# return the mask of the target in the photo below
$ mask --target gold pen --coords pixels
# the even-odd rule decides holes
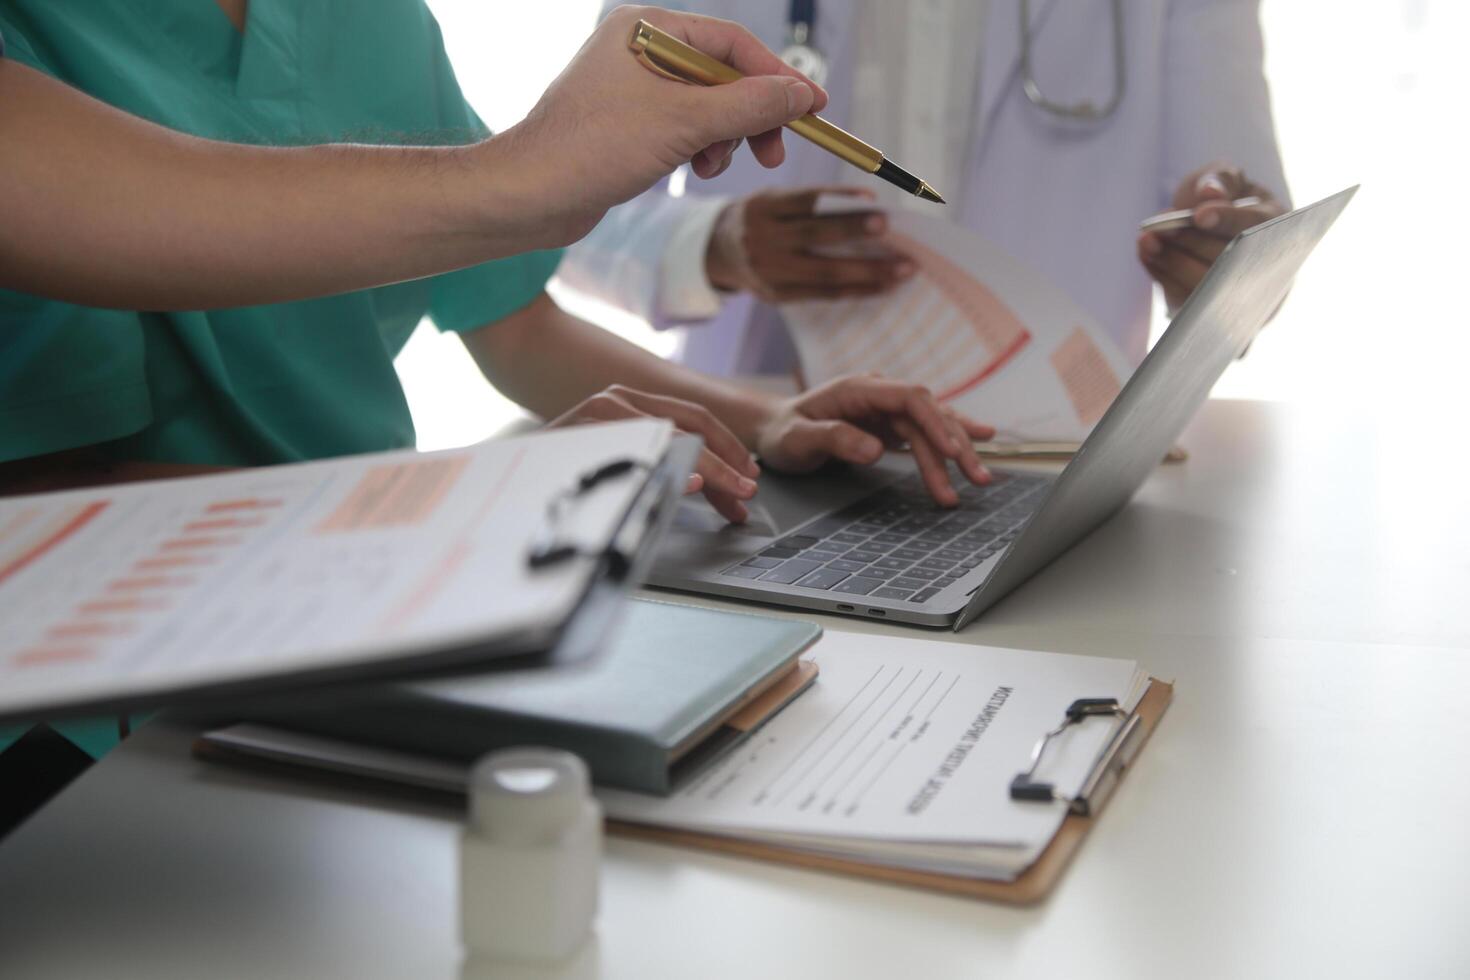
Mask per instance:
[[[678,81],[708,86],[731,83],[743,77],[737,70],[703,53],[644,21],[639,19],[630,38],[630,47],[644,65],[658,74]],[[943,204],[944,200],[933,187],[885,158],[882,152],[812,113],[787,124],[787,128],[858,168],[875,175],[920,198]]]

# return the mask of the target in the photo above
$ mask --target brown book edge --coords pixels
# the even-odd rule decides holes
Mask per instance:
[[[797,660],[789,670],[780,675],[776,682],[770,685],[756,697],[749,701],[723,720],[723,725],[744,733],[753,731],[783,709],[816,680],[819,670],[817,662],[806,660]]]
[[[610,820],[606,824],[610,835],[704,849],[748,858],[871,879],[1013,905],[1035,904],[1052,892],[1098,816],[1085,817],[1071,814],[1065,819],[1049,845],[1026,871],[1011,882],[985,880],[867,863],[856,860],[809,853],[780,846],[696,832],[653,827]],[[1153,678],[1136,710],[1143,732],[1142,751],[1172,699],[1173,685]]]
[[[812,644],[808,643],[801,651],[792,654],[789,662],[774,670],[749,688],[718,717],[712,719],[696,732],[687,737],[668,754],[671,765],[696,749],[727,727],[746,734],[777,713],[814,682],[819,671],[815,662],[800,660],[800,655]]]

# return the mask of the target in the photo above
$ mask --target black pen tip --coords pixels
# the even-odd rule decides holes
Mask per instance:
[[[946,203],[934,188],[924,181],[885,158],[876,172],[877,176],[893,184],[908,193],[933,202]]]

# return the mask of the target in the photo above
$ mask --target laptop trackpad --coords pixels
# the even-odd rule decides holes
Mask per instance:
[[[755,501],[747,502],[750,518],[742,525],[732,525],[701,496],[689,496],[681,501],[673,521],[674,530],[690,532],[742,534],[764,537],[778,537],[785,531],[776,525],[767,508]]]
[[[786,476],[770,473],[762,477],[758,497],[746,503],[751,515],[745,525],[730,525],[699,495],[684,497],[674,520],[675,529],[688,532],[722,533],[728,541],[731,537],[774,538],[784,536],[819,516],[861,499],[890,482],[912,464],[900,457],[864,470],[834,465],[808,476]]]

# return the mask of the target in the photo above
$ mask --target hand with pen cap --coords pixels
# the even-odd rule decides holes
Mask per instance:
[[[668,418],[682,431],[701,436],[705,445],[685,492],[701,492],[722,516],[734,523],[742,523],[750,516],[746,503],[757,495],[761,469],[751,454],[754,450],[763,465],[780,472],[805,473],[833,460],[864,466],[877,462],[886,450],[907,446],[933,498],[943,506],[953,506],[959,502],[948,463],[954,463],[963,478],[974,484],[988,483],[990,476],[973,449],[973,440],[993,438],[994,429],[969,420],[936,399],[926,388],[873,376],[855,376],[838,379],[794,397],[780,398],[746,390],[741,392],[746,410],[731,411],[729,426],[715,412],[694,401],[652,394],[615,385],[583,401],[550,424],[569,425],[641,417]]]
[[[1173,198],[1173,209],[1193,209],[1194,215],[1192,227],[1169,231],[1140,233],[1137,244],[1139,258],[1149,273],[1162,287],[1170,310],[1180,307],[1203,279],[1231,239],[1244,230],[1285,213],[1286,208],[1269,189],[1253,182],[1239,168],[1223,163],[1214,163],[1191,174],[1182,181]],[[1257,198],[1257,203],[1236,207],[1233,202],[1243,198]]]
[[[701,179],[723,173],[743,140],[761,165],[774,168],[784,160],[781,126],[826,105],[826,92],[788,66],[743,27],[727,21],[651,7],[622,6],[612,10],[523,121],[504,134],[520,149],[529,199],[536,202],[554,244],[567,244],[587,233],[610,207],[631,199],[686,162]],[[674,83],[646,69],[628,50],[632,32],[640,18],[748,76],[732,84],[711,87]]]
[[[651,8],[626,7],[611,12],[523,121],[497,135],[464,145],[345,145],[261,146],[185,136],[119,110],[14,59],[0,58],[0,287],[78,304],[127,310],[190,311],[294,301],[418,279],[529,251],[569,245],[589,231],[610,207],[633,198],[686,162],[703,178],[719,174],[744,139],[762,165],[777,166],[784,156],[780,127],[825,104],[826,93],[788,67],[744,28],[730,22]],[[653,73],[629,50],[635,24],[643,18],[750,77],[714,88],[676,83]]]

